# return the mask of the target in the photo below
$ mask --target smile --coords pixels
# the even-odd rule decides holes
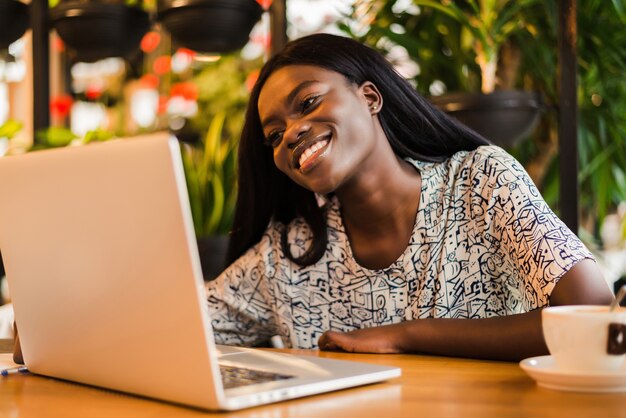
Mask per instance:
[[[330,140],[330,135],[319,141],[315,142],[307,147],[300,155],[298,159],[298,167],[301,172],[305,172],[312,168],[327,151]]]

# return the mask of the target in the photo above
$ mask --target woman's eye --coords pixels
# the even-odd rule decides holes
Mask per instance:
[[[319,97],[320,96],[309,96],[304,99],[301,103],[301,112],[305,113],[310,110],[317,104]]]
[[[278,146],[282,139],[282,131],[271,131],[267,136],[264,141],[265,145],[269,146],[274,147]]]

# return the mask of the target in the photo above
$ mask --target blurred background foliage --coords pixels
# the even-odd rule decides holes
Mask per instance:
[[[388,56],[423,95],[430,96],[459,91],[481,91],[480,45],[486,35],[498,40],[500,49],[497,57],[496,89],[522,89],[542,92],[546,105],[541,122],[530,138],[509,151],[523,163],[551,207],[558,208],[557,66],[558,1],[505,0],[413,1],[358,0],[340,27],[347,34],[372,46]],[[585,0],[578,2],[578,46],[579,154],[582,227],[598,239],[601,223],[608,213],[615,211],[620,202],[626,201],[626,46],[626,8],[622,0]],[[488,28],[472,19],[484,12],[483,8],[491,8],[498,13],[500,23]],[[465,20],[454,14],[465,13],[469,18]],[[407,60],[417,65],[406,65]]]
[[[183,144],[183,156],[195,230],[197,237],[213,235],[228,234],[232,225],[237,192],[236,161],[237,149],[250,89],[263,60],[245,60],[233,55],[226,55],[214,63],[205,66],[190,79],[198,89],[198,112],[190,121],[193,131],[198,133],[201,139],[195,144]]]
[[[341,9],[340,31],[382,51],[424,96],[434,96],[456,92],[485,92],[485,74],[495,69],[494,88],[540,91],[546,104],[540,123],[531,136],[509,151],[522,162],[550,205],[558,210],[557,58],[558,0],[337,0],[323,8],[318,0],[290,0],[287,9],[291,14],[288,32],[294,37],[317,31],[338,32],[330,8]],[[238,141],[250,87],[268,53],[261,52],[253,59],[244,59],[241,53],[227,54],[210,61],[199,61],[192,51],[177,53],[170,40],[157,30],[149,32],[142,41],[138,58],[118,66],[120,71],[103,74],[104,88],[92,89],[96,77],[89,77],[78,84],[74,71],[67,94],[52,99],[53,123],[49,129],[36,133],[36,149],[106,140],[112,136],[125,136],[169,128],[180,134],[183,145],[196,231],[199,236],[226,233],[229,227],[229,216],[236,189],[234,150]],[[626,0],[578,0],[579,130],[580,201],[583,228],[597,238],[603,222],[626,197]],[[82,133],[70,130],[68,111],[78,102],[104,105],[110,122],[106,127],[93,127]],[[130,90],[152,90],[156,121],[131,129],[127,125]],[[11,139],[22,125],[11,120],[0,126],[0,136]],[[172,71],[177,55],[187,56],[192,63],[180,72]],[[270,45],[268,35],[262,31],[251,33],[258,47]],[[119,0],[127,3],[139,3],[148,8],[154,8],[154,0]],[[310,3],[308,11],[298,16],[292,12],[305,3]],[[218,150],[218,158],[204,157],[205,150]],[[221,201],[225,206],[217,210],[206,202]],[[222,200],[216,182],[219,176],[224,195]],[[304,18],[318,16],[314,25]],[[225,216],[217,223],[215,210]],[[626,232],[626,216],[622,227]]]

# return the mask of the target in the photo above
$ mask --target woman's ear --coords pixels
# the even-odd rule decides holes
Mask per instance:
[[[383,98],[375,84],[369,81],[365,81],[359,88],[360,91],[363,96],[372,115],[379,113],[382,108],[383,104]]]

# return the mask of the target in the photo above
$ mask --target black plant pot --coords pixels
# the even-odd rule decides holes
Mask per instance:
[[[127,58],[138,50],[141,40],[150,27],[150,18],[146,12],[136,7],[129,7],[122,3],[105,3],[97,1],[91,1],[87,2],[75,0],[62,2],[50,10],[52,25],[69,48],[71,53],[76,61],[92,62],[109,57],[118,57]]]
[[[197,238],[198,249],[204,278],[207,281],[215,279],[226,267],[226,257],[229,240],[229,235],[216,235],[214,236],[206,236]]]
[[[181,46],[200,52],[211,53],[226,53],[242,48],[248,41],[250,32],[263,13],[262,7],[254,0],[158,0],[157,18],[169,32],[174,40]]]
[[[16,0],[0,0],[0,49],[5,49],[23,35],[29,26],[29,18],[28,5]]]
[[[430,98],[431,102],[437,107],[460,121],[497,145],[507,148],[512,147],[531,134],[538,122],[543,106],[541,97],[538,93],[512,90],[513,91],[497,91],[490,94],[456,93]]]

